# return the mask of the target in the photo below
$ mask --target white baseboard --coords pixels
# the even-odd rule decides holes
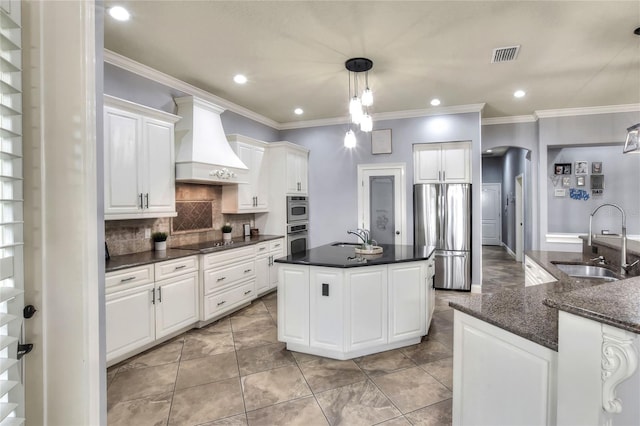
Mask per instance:
[[[507,252],[511,257],[515,259],[516,258],[516,254],[503,242],[501,244],[502,246]]]

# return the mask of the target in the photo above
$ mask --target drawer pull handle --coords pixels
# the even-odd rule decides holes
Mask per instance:
[[[275,244],[274,247],[280,247],[280,244]]]
[[[267,248],[263,247],[260,247],[259,250],[261,251],[263,251]]]
[[[176,266],[174,270],[178,270],[188,267],[185,265],[179,265],[181,266]]]
[[[120,280],[120,282],[126,282],[136,279],[136,276],[130,276],[132,277],[125,278]]]
[[[221,277],[217,279],[217,282],[220,282],[226,279],[226,277]]]
[[[244,270],[244,273],[248,273],[252,271],[252,269],[248,269]]]
[[[244,294],[245,295],[247,295],[253,291],[251,290],[247,290],[249,291],[245,291]]]
[[[531,265],[527,264],[525,264],[526,267],[530,269],[532,268]]]
[[[225,302],[226,304],[226,301],[222,301],[218,303],[217,302],[217,306],[220,306],[224,304]]]

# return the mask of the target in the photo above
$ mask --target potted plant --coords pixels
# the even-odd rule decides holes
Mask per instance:
[[[158,251],[165,251],[166,249],[166,242],[168,235],[166,232],[155,232],[152,234],[152,238],[154,242],[155,250]]]
[[[231,240],[231,236],[232,228],[229,223],[228,223],[223,226],[222,227],[221,229],[223,233],[223,240],[226,241]]]

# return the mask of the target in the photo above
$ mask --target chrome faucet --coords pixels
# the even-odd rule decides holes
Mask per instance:
[[[640,260],[635,261],[631,264],[627,264],[627,246],[626,223],[626,216],[624,211],[619,205],[608,203],[606,203],[601,205],[594,209],[589,218],[589,225],[588,246],[592,246],[592,220],[597,211],[601,208],[607,206],[613,207],[617,209],[621,212],[622,220],[622,225],[621,236],[622,242],[620,263],[621,267],[621,272],[623,275],[640,262]]]
[[[361,239],[363,243],[363,246],[367,247],[370,243],[369,237],[370,235],[368,230],[360,228],[359,228],[355,230],[348,230],[346,234],[350,234],[355,235]]]

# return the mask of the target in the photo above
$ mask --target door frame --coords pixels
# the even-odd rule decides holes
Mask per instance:
[[[498,199],[500,204],[498,208],[498,220],[497,218],[498,224],[497,228],[498,230],[498,244],[494,244],[498,246],[503,245],[502,224],[503,215],[502,214],[502,183],[482,183],[482,192],[486,188],[484,187],[490,185],[497,186],[498,190]],[[481,224],[483,219],[485,218],[481,218]],[[481,245],[489,245],[483,243]]]
[[[515,205],[515,246],[516,262],[523,262],[524,242],[524,207],[523,203],[524,199],[523,194],[523,174],[520,174],[515,177],[515,194],[516,198]]]
[[[374,164],[357,164],[357,171],[358,203],[358,210],[357,223],[359,227],[367,228],[370,224],[366,220],[366,212],[368,212],[370,206],[365,201],[365,197],[366,193],[365,189],[368,185],[365,186],[364,177],[365,172],[372,172],[376,173],[379,171],[379,176],[387,176],[391,173],[398,173],[400,179],[394,180],[394,192],[399,199],[400,205],[399,212],[395,212],[400,224],[400,242],[396,237],[396,244],[407,244],[407,225],[406,214],[407,210],[406,203],[406,163],[376,163]]]

